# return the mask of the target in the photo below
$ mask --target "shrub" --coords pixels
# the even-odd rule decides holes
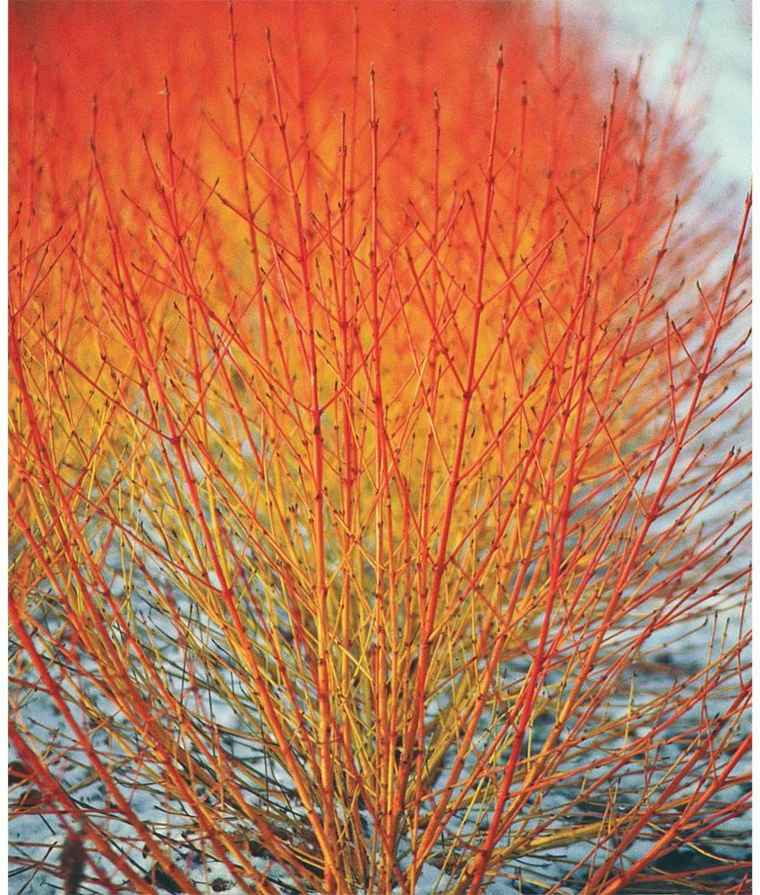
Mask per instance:
[[[11,795],[14,876],[23,881],[58,868],[66,891],[455,892],[749,891],[742,816],[749,808],[748,554],[745,240],[750,201],[740,223],[695,205],[702,175],[677,108],[649,109],[635,75],[607,78],[585,36],[525,4],[181,5],[11,5],[10,461]]]

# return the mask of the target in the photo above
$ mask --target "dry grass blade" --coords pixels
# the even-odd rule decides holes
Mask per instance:
[[[86,853],[83,841],[79,834],[72,832],[66,839],[61,851],[60,866],[64,895],[77,895],[84,876],[84,868],[86,857]]]

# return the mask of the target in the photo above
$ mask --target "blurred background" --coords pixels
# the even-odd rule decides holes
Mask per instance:
[[[592,23],[594,30],[605,28],[608,39],[604,42],[611,65],[618,65],[622,71],[632,71],[640,54],[644,55],[642,82],[644,95],[652,102],[669,93],[693,22],[696,15],[695,40],[683,87],[684,107],[696,105],[704,116],[704,126],[697,144],[700,153],[716,157],[710,176],[705,183],[706,198],[713,198],[731,184],[738,188],[737,200],[741,201],[748,187],[751,173],[751,34],[752,0],[628,0],[608,0],[598,4],[583,0],[560,0],[564,14]],[[550,8],[555,0],[542,0]]]

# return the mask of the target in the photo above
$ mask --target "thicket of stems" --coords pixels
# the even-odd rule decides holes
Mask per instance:
[[[677,107],[650,109],[640,94],[639,73],[604,84],[582,37],[520,5],[251,5],[198,7],[190,3],[149,8],[115,4],[90,33],[84,7],[40,8],[31,51],[27,9],[11,9],[10,459],[11,825],[43,817],[54,843],[14,842],[14,873],[36,874],[83,864],[82,892],[206,891],[224,878],[246,892],[476,893],[501,878],[549,892],[748,891],[749,866],[724,830],[749,810],[749,751],[746,250],[750,198],[739,221],[690,211],[700,180]],[[552,879],[525,861],[548,854],[560,869]],[[129,71],[114,71],[113,58],[131,47]]]

